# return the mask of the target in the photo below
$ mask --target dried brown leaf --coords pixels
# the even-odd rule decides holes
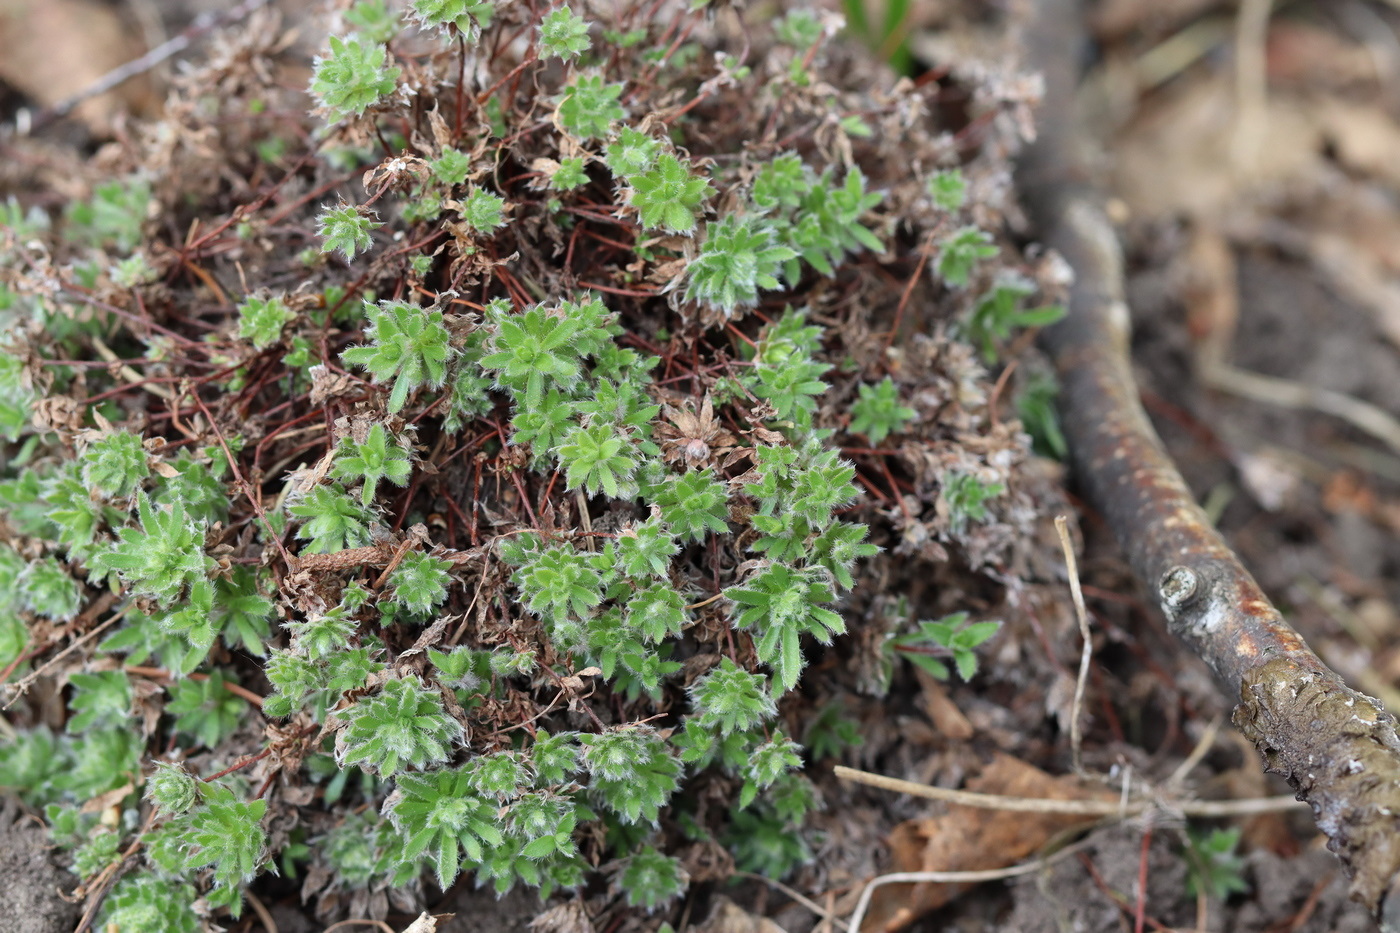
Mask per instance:
[[[1008,867],[1043,847],[1058,832],[1094,821],[1092,817],[1008,812],[950,805],[944,815],[904,822],[895,828],[889,840],[894,871],[967,871]],[[967,782],[967,790],[1008,796],[1065,800],[1112,796],[1083,788],[1071,778],[1056,778],[1016,758],[998,753],[982,772]],[[973,884],[887,884],[876,891],[863,929],[870,930],[898,930],[970,889]]]

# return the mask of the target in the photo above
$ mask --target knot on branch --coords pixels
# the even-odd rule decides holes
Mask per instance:
[[[1200,579],[1196,572],[1187,567],[1179,565],[1173,567],[1164,573],[1159,581],[1158,592],[1164,604],[1164,609],[1169,615],[1187,606],[1201,590]]]

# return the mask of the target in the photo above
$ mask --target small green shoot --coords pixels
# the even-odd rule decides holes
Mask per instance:
[[[568,61],[587,51],[590,46],[588,35],[588,23],[567,7],[560,7],[547,13],[540,24],[540,51],[542,57],[555,57]]]
[[[368,508],[373,502],[378,485],[383,479],[401,487],[407,483],[412,470],[409,450],[390,440],[383,424],[376,424],[370,428],[363,444],[348,437],[341,440],[332,469],[336,478],[353,482],[357,480],[361,482],[361,504]]]
[[[960,677],[965,681],[970,680],[978,671],[978,660],[974,650],[994,636],[1001,626],[1000,621],[968,622],[968,612],[958,612],[936,621],[922,620],[916,632],[895,638],[891,643],[892,649],[939,680],[947,680],[950,675],[945,660],[951,658]]]
[[[338,122],[348,117],[362,115],[382,98],[394,91],[401,69],[386,64],[387,52],[384,45],[367,41],[356,35],[345,37],[331,35],[329,39],[330,53],[317,59],[310,90],[330,122]]]
[[[345,362],[368,370],[378,384],[394,380],[388,403],[389,413],[396,413],[402,409],[411,392],[422,387],[438,389],[446,382],[447,362],[453,353],[441,311],[426,309],[399,301],[384,301],[376,304],[365,303],[370,323],[365,335],[370,339],[369,345],[347,349],[342,355]]]
[[[1245,862],[1237,853],[1241,835],[1240,827],[1225,829],[1216,828],[1208,830],[1188,827],[1185,853],[1188,869],[1187,892],[1192,898],[1202,893],[1221,901],[1227,900],[1232,894],[1248,891],[1249,885],[1243,876]]]
[[[892,379],[887,376],[883,381],[874,385],[862,384],[858,386],[859,399],[852,406],[851,432],[865,434],[872,445],[877,445],[891,434],[900,432],[907,423],[917,416],[917,410],[900,404],[898,390]]]
[[[347,263],[352,262],[358,253],[368,250],[372,244],[371,231],[381,225],[356,206],[343,205],[336,208],[324,208],[317,220],[317,231],[322,240],[321,252],[326,253],[339,252]]]

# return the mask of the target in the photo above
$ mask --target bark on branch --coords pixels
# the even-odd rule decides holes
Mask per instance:
[[[1259,749],[1269,770],[1282,774],[1307,804],[1351,880],[1351,895],[1368,907],[1386,933],[1400,933],[1400,748],[1395,719],[1374,700],[1349,688],[1283,619],[1198,506],[1139,405],[1129,361],[1129,313],[1124,299],[1122,255],[1084,156],[1074,102],[1084,36],[1080,0],[1037,0],[1035,17],[1025,41],[1030,65],[1045,74],[1046,94],[1039,121],[1039,138],[1024,156],[1017,172],[1023,199],[1042,240],[1063,255],[1075,271],[1068,317],[1043,335],[1062,380],[1060,407],[1077,477],[1091,502],[1102,511],[1141,582],[1157,599],[1173,630],[1209,664],[1230,695],[1239,696],[1233,722]]]

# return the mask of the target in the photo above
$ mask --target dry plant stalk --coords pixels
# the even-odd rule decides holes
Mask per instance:
[[[1348,687],[1282,618],[1194,500],[1140,407],[1129,363],[1129,314],[1124,299],[1122,254],[1080,149],[1082,133],[1073,110],[1083,20],[1079,0],[1042,0],[1026,39],[1029,64],[1045,73],[1046,87],[1038,142],[1025,154],[1018,174],[1024,200],[1044,242],[1064,256],[1075,270],[1068,317],[1044,334],[1062,380],[1061,412],[1080,484],[1114,530],[1136,574],[1156,597],[1173,631],[1205,659],[1228,691],[1239,697],[1233,721],[1258,749],[1270,770],[1281,774],[1308,805],[1351,879],[1351,896],[1370,909],[1384,931],[1400,931],[1400,746],[1395,720],[1374,700]]]

